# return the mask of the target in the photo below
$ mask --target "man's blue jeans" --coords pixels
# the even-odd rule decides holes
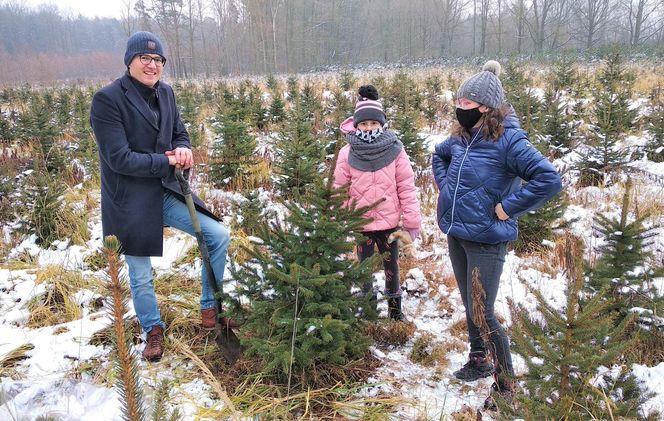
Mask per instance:
[[[127,264],[132,298],[135,310],[142,328],[148,333],[154,326],[166,327],[161,319],[153,286],[151,261],[149,256],[135,256],[125,255],[125,260]],[[230,231],[217,221],[204,214],[197,212],[198,218],[208,247],[212,269],[221,289],[226,262],[227,250],[230,239]],[[195,234],[187,206],[176,198],[169,192],[165,190],[163,206],[164,224],[194,236]],[[200,302],[201,309],[214,308],[214,293],[209,283],[207,274],[203,265],[202,272],[202,292]]]

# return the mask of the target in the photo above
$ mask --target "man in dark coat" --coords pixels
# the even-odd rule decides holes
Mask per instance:
[[[163,325],[152,283],[152,270],[150,256],[161,256],[163,249],[163,227],[167,225],[195,235],[179,184],[173,175],[176,164],[187,170],[193,165],[193,156],[188,134],[180,118],[172,88],[160,80],[166,60],[161,41],[153,33],[141,31],[134,34],[128,39],[124,60],[128,72],[97,92],[92,101],[90,120],[99,150],[101,173],[101,197],[103,236],[115,235],[121,243],[128,269],[133,304],[142,328],[147,332],[147,344],[143,352],[145,358],[152,361],[160,359],[163,353]],[[220,282],[223,278],[230,233],[213,214],[206,210],[202,201],[195,197],[199,220],[206,239],[215,276]],[[214,329],[216,317],[213,292],[203,269],[201,304],[202,324],[205,329]]]

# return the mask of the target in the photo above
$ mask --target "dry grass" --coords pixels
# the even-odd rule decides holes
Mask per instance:
[[[55,325],[68,322],[82,318],[81,307],[79,303],[75,302],[73,298],[75,292],[89,285],[88,281],[84,279],[79,272],[71,272],[55,266],[49,266],[37,272],[37,284],[48,284],[46,292],[34,298],[28,305],[30,315],[28,319],[27,326],[31,328],[36,328]]]
[[[657,330],[652,331],[653,332],[640,333],[641,338],[631,347],[627,351],[625,356],[627,361],[634,363],[650,366],[655,366],[664,361],[664,332]]]
[[[372,356],[368,354],[365,358],[342,366],[331,366],[319,367],[311,375],[316,377],[315,386],[304,388],[300,385],[292,386],[290,390],[284,385],[275,383],[262,375],[260,362],[245,358],[241,360],[232,367],[218,365],[219,358],[215,359],[216,366],[207,365],[217,382],[226,386],[226,392],[235,407],[242,412],[243,417],[253,417],[259,419],[299,420],[303,419],[332,420],[348,419],[350,417],[357,419],[376,420],[389,419],[391,413],[396,405],[403,403],[400,399],[390,396],[358,397],[359,392],[366,386],[366,380],[374,371],[379,362]],[[222,412],[206,412],[205,416],[216,419],[229,415],[226,407]]]
[[[87,265],[90,270],[97,271],[104,269],[108,263],[104,255],[101,251],[97,251],[93,253],[86,256],[82,261]]]
[[[481,421],[483,418],[481,413],[478,409],[474,408],[464,405],[461,409],[450,414],[450,419],[456,421]]]
[[[113,326],[110,325],[94,333],[90,338],[88,342],[90,345],[101,346],[111,346],[113,343]],[[132,339],[132,343],[136,344],[140,343],[140,338],[142,331],[137,318],[132,318],[125,321],[125,327],[124,329]]]
[[[453,338],[457,338],[467,343],[468,339],[468,332],[467,323],[464,317],[451,325],[449,332]]]
[[[405,344],[413,335],[416,330],[416,326],[411,322],[404,322],[390,320],[386,321],[379,321],[372,323],[367,323],[364,327],[365,333],[373,339],[378,345],[393,345],[400,346]]]
[[[248,250],[251,250],[255,248],[255,244],[253,243],[242,229],[235,229],[233,233],[229,247],[228,254],[233,257],[233,262],[239,265],[242,265],[251,259],[252,257]]]
[[[656,86],[664,86],[664,65],[657,62],[650,63],[648,62],[644,63],[636,63],[628,66],[629,69],[637,75],[633,87],[634,91],[642,95],[648,95]]]
[[[455,312],[456,308],[456,307],[450,300],[447,296],[443,296],[438,299],[437,305],[436,305],[438,310],[441,314],[443,316],[450,316]]]
[[[447,356],[449,350],[448,346],[438,343],[436,343],[434,334],[426,333],[416,339],[414,343],[413,348],[409,357],[411,361],[422,365],[428,367],[436,366],[440,368],[444,368],[448,366],[449,362]]]
[[[252,158],[241,165],[237,175],[229,185],[229,190],[234,191],[238,190],[243,191],[252,190],[261,187],[268,190],[271,186],[271,161],[264,159],[257,160]]]
[[[392,397],[381,396],[369,398],[356,397],[370,375],[374,373],[380,362],[371,355],[343,366],[332,366],[318,367],[312,372],[306,373],[312,388],[304,388],[299,384],[294,384],[289,390],[286,385],[276,383],[262,374],[262,365],[260,361],[245,355],[233,366],[226,365],[213,339],[214,333],[200,330],[196,325],[179,321],[185,318],[181,315],[169,323],[167,333],[169,337],[166,352],[179,355],[193,362],[196,368],[183,371],[178,377],[179,382],[202,378],[225,403],[224,409],[220,411],[200,407],[197,416],[206,418],[219,419],[241,413],[243,418],[292,420],[299,419],[347,419],[343,414],[354,413],[361,414],[362,419],[388,419],[389,414],[400,401]]]
[[[29,357],[25,354],[34,349],[34,345],[28,343],[20,346],[12,350],[6,354],[0,357],[0,377],[10,377],[15,378],[19,377],[18,371],[15,369],[19,362]]]

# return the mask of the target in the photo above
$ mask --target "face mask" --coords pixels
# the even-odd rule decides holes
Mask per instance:
[[[355,135],[355,136],[364,141],[370,143],[374,141],[377,138],[383,133],[383,128],[381,127],[370,131],[362,131],[358,129],[356,130]]]
[[[456,108],[456,115],[457,119],[462,127],[469,131],[473,127],[475,126],[482,116],[482,112],[479,111],[479,105],[478,107],[470,109],[465,110],[460,108]]]

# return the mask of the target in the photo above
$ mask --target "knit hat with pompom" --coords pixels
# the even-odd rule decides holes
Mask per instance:
[[[505,102],[505,94],[499,76],[501,72],[501,65],[496,61],[491,60],[486,62],[482,68],[482,71],[474,75],[462,83],[457,92],[457,99],[462,98],[471,100],[487,106],[493,109],[500,108]]]
[[[355,106],[353,121],[354,127],[357,127],[360,122],[370,120],[378,121],[384,126],[386,122],[386,116],[382,104],[378,101],[379,97],[377,89],[372,85],[365,85],[358,88],[359,99]]]

